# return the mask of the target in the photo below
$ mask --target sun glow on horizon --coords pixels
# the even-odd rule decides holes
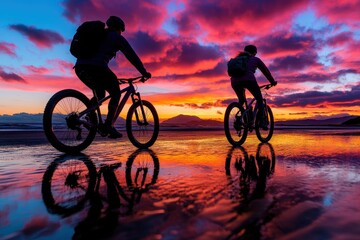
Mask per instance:
[[[252,4],[240,0],[237,5],[230,5],[224,2],[207,2],[176,0],[143,2],[126,0],[120,5],[114,0],[108,0],[106,4],[90,4],[86,6],[70,0],[37,1],[33,4],[4,0],[0,11],[1,20],[0,33],[3,37],[0,41],[0,115],[24,112],[34,114],[41,113],[50,97],[59,90],[66,88],[76,89],[91,97],[91,92],[77,79],[72,68],[76,59],[69,53],[69,43],[79,23],[87,20],[96,19],[105,21],[109,12],[115,12],[125,20],[128,29],[123,34],[143,62],[146,68],[154,77],[144,84],[138,85],[142,98],[151,101],[158,111],[160,119],[164,120],[181,114],[197,116],[203,119],[222,119],[228,102],[237,98],[231,87],[226,68],[227,61],[248,44],[258,45],[258,55],[268,67],[274,77],[279,82],[278,86],[269,90],[268,104],[272,107],[276,120],[315,118],[348,115],[360,115],[360,72],[358,64],[360,34],[359,15],[355,6],[360,6],[359,0],[334,2],[324,1],[283,2],[281,7],[268,1],[255,0]],[[120,51],[115,60],[111,61],[110,66],[119,77],[130,77],[139,74]],[[268,82],[258,70],[256,74],[261,84]],[[53,21],[43,21],[50,16]]]

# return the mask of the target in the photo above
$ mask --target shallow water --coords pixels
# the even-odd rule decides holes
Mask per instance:
[[[119,141],[95,141],[82,155],[72,156],[61,154],[46,144],[0,146],[0,239],[89,239],[89,236],[114,239],[358,239],[360,232],[360,171],[359,136],[342,134],[327,130],[303,130],[299,131],[277,131],[269,144],[260,144],[254,134],[250,134],[242,148],[231,148],[221,131],[203,132],[161,132],[158,140],[150,151],[137,151],[126,138]]]

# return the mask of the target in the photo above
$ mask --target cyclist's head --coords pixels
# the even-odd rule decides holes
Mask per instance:
[[[110,28],[114,29],[118,31],[124,32],[125,30],[125,25],[124,21],[120,18],[116,16],[110,16],[108,20],[106,21],[106,25]]]
[[[253,45],[247,45],[246,47],[245,45],[244,51],[245,51],[255,56],[257,53],[257,47]]]

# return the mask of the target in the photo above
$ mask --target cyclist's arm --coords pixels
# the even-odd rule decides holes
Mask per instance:
[[[271,84],[275,85],[276,83],[276,82],[268,68],[266,66],[262,61],[262,60],[258,58],[258,63],[257,65],[260,70],[268,80]]]
[[[146,75],[147,73],[147,72],[140,59],[135,52],[131,46],[128,42],[123,36],[119,36],[119,42],[118,40],[119,48],[119,49],[125,56],[129,61],[142,75]]]

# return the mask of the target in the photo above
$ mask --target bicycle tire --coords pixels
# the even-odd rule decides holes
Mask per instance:
[[[267,109],[266,116],[268,123],[268,129],[266,130],[261,127],[260,126],[261,113],[259,110],[256,117],[255,126],[255,130],[257,138],[263,143],[270,141],[273,135],[274,127],[274,119],[272,111],[270,107],[266,105],[265,105]]]
[[[271,162],[266,170],[267,175],[274,173],[276,160],[275,152],[271,144],[269,143],[260,143],[257,148],[256,155],[256,159],[259,160],[260,158],[264,158],[269,160]]]
[[[85,95],[78,91],[70,89],[66,89],[56,93],[49,100],[45,108],[43,118],[43,128],[46,136],[51,145],[56,149],[62,152],[69,153],[76,153],[82,151],[90,145],[94,139],[96,134],[96,126],[88,129],[75,122],[78,119],[76,114],[90,107],[91,104],[89,99]],[[87,115],[88,119],[93,125],[97,126],[97,120],[96,113],[94,112]],[[79,131],[71,128],[65,118],[74,117],[74,124],[73,128],[77,127],[81,129],[81,135]],[[85,138],[81,137],[86,134]]]
[[[126,178],[127,186],[132,188],[136,187],[137,188],[146,188],[150,185],[155,184],[157,180],[160,168],[159,160],[155,153],[150,149],[139,149],[132,153],[129,157],[126,163]],[[147,179],[143,179],[138,183],[138,175],[137,177],[138,170],[143,171],[146,169],[147,173],[148,173],[150,167],[150,173],[151,177],[150,177],[149,181],[144,181]],[[133,176],[135,168],[136,170],[135,177]]]
[[[149,102],[145,100],[135,102],[129,109],[126,120],[126,128],[128,137],[131,143],[135,146],[139,148],[148,148],[154,144],[158,136],[159,130],[159,120],[158,115],[154,106]],[[141,125],[143,122],[143,116],[140,104],[141,102],[144,109],[145,117],[146,115],[148,125]],[[137,114],[139,117],[140,125],[136,118]]]
[[[234,146],[238,146],[242,145],[245,141],[247,137],[248,132],[248,128],[246,124],[245,118],[246,116],[244,108],[237,102],[232,102],[227,108],[225,112],[224,121],[224,129],[226,137],[230,144]],[[235,116],[236,116],[238,115],[240,120],[236,120]],[[234,128],[236,123],[238,129]],[[242,113],[239,116],[238,113]]]
[[[245,174],[241,171],[244,171],[245,167],[245,160],[249,158],[247,151],[241,146],[234,147],[234,145],[228,152],[227,157],[225,161],[225,167],[226,175],[233,178],[240,175]]]
[[[43,175],[42,186],[42,195],[43,201],[49,213],[67,216],[71,215],[83,209],[85,203],[93,193],[96,181],[96,169],[92,161],[87,156],[83,155],[76,156],[64,155],[54,160],[48,167]]]

